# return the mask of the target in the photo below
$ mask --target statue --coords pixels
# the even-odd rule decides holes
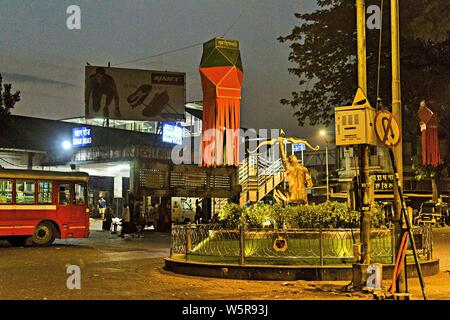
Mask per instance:
[[[280,137],[261,143],[252,153],[256,152],[261,146],[268,144],[273,144],[277,142],[279,143],[280,152],[282,161],[286,174],[286,178],[289,184],[289,190],[274,189],[274,197],[277,201],[281,201],[293,204],[308,204],[307,193],[307,188],[311,188],[313,185],[311,177],[307,168],[300,164],[296,156],[292,155],[287,158],[284,144],[285,140],[295,143],[303,143],[310,148],[316,151],[319,150],[319,146],[313,147],[305,140],[294,138],[285,138],[285,133],[281,131]]]

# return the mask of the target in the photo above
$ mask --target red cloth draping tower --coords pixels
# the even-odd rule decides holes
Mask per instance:
[[[420,120],[420,123],[422,135],[422,164],[427,165],[431,165],[435,167],[441,164],[439,145],[438,132],[438,120],[436,114],[431,111],[425,104],[425,102],[422,102],[418,112],[418,116]]]
[[[214,38],[204,44],[200,70],[203,92],[202,162],[202,166],[235,166],[239,165],[239,140],[240,118],[240,108],[241,92],[243,77],[243,71],[241,58],[238,41],[219,38]]]

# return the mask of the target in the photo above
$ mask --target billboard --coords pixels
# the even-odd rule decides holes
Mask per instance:
[[[182,127],[175,124],[169,123],[164,123],[163,126],[163,134],[162,138],[163,142],[165,142],[175,144],[182,145],[183,135],[183,129]]]
[[[85,69],[85,115],[87,119],[100,118],[107,118],[117,120],[158,121],[171,121],[184,119],[185,105],[185,73],[156,71],[88,66]]]

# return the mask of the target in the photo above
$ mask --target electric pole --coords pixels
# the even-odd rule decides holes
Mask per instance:
[[[399,0],[391,0],[391,41],[392,77],[392,113],[397,120],[399,127],[401,133],[402,131],[402,117],[401,94],[400,71],[400,50],[399,27]],[[394,226],[396,246],[396,252],[399,252],[401,242],[402,230],[402,216],[401,212],[402,208],[401,198],[398,192],[398,188],[394,185]],[[400,141],[394,150],[394,154],[398,169],[398,181],[401,186],[403,183],[403,165],[402,142],[402,135],[400,135]],[[406,292],[404,273],[401,273],[398,278],[396,292]]]
[[[362,201],[361,206],[361,223],[360,228],[361,258],[359,264],[366,265],[370,264],[370,212],[371,208],[370,201],[370,196],[369,157],[369,145],[364,144],[360,146],[359,168],[360,170],[360,181]],[[358,86],[367,98],[367,86],[366,63],[366,28],[365,5],[365,0],[356,0],[357,20],[357,41],[358,63]],[[361,271],[365,272],[364,266]]]

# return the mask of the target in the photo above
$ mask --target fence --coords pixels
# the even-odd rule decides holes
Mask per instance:
[[[359,243],[360,229],[296,229],[284,230],[262,229],[225,229],[215,225],[192,225],[176,225],[172,226],[171,247],[171,258],[189,261],[222,263],[288,265],[292,264],[313,265],[335,265],[350,264],[357,261],[354,254],[354,245]],[[395,250],[393,228],[371,229],[371,262],[382,263],[395,263]],[[432,238],[431,227],[415,227],[413,231],[420,259],[429,261],[432,257]],[[410,249],[408,258],[412,260],[412,253]]]

